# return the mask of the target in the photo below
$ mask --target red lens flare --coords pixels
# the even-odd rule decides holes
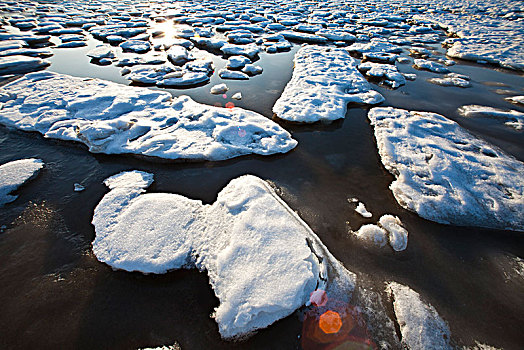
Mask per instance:
[[[319,326],[322,331],[327,334],[331,334],[336,333],[341,329],[342,325],[342,321],[340,316],[337,312],[329,310],[322,314],[319,319]]]
[[[230,108],[231,109],[235,107],[234,103],[232,102],[227,102],[225,105],[226,108]]]

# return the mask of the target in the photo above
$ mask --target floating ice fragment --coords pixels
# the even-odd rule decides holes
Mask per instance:
[[[0,165],[0,207],[15,200],[19,196],[10,194],[10,193],[14,191],[37,174],[44,165],[42,160],[30,158],[32,159],[24,159],[13,161]]]
[[[392,299],[395,314],[402,336],[402,343],[410,349],[452,349],[450,342],[450,332],[447,324],[438,314],[433,306],[422,301],[419,294],[410,288],[395,282],[391,282],[387,284],[386,290]]]
[[[355,207],[355,211],[361,215],[362,216],[366,218],[368,218],[372,217],[372,213],[369,212],[366,208],[364,204],[365,203],[359,202],[356,208]]]
[[[222,94],[228,91],[229,89],[226,84],[217,84],[212,87],[210,91],[211,94]]]

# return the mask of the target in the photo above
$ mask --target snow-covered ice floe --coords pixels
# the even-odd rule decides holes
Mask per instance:
[[[402,343],[410,349],[452,349],[450,342],[450,337],[451,333],[447,324],[438,314],[433,306],[423,301],[418,293],[407,286],[394,282],[391,282],[386,284],[386,290],[392,299],[395,315],[399,325],[402,336]]]
[[[0,123],[28,131],[38,131],[46,137],[81,142],[87,145],[91,152],[113,154],[130,153],[172,159],[222,160],[248,154],[265,155],[288,152],[298,144],[290,134],[274,122],[257,113],[239,108],[226,109],[197,103],[186,96],[174,98],[167,92],[127,86],[97,79],[81,78],[51,72],[31,73],[6,85],[2,88]]]
[[[12,56],[8,56],[0,57],[0,75],[22,74],[36,71],[41,70],[52,64],[48,61],[40,58],[34,57],[30,57],[19,55],[14,55]]]
[[[378,149],[382,163],[396,178],[390,186],[394,196],[400,205],[419,214],[423,218],[446,224],[484,227],[524,231],[524,171],[524,164],[499,149],[472,135],[463,129],[456,123],[436,113],[410,111],[388,107],[371,109],[368,116],[373,126]]]
[[[13,161],[0,165],[0,207],[17,199],[17,195],[9,194],[14,191],[37,174],[44,165],[43,161],[38,159],[34,159],[24,159]]]
[[[288,121],[312,123],[318,121],[330,121],[345,118],[347,103],[377,104],[385,100],[383,96],[372,89],[369,83],[358,70],[356,60],[350,56],[347,51],[340,49],[308,45],[299,49],[295,56],[294,61],[295,66],[291,80],[286,86],[281,96],[274,105],[273,110],[277,117]]]
[[[468,76],[460,74],[453,73],[449,73],[444,77],[440,78],[440,77],[429,78],[428,81],[434,84],[444,86],[453,86],[457,87],[466,88],[471,86],[470,78]]]
[[[93,251],[99,260],[117,269],[150,273],[163,273],[174,269],[195,267],[207,271],[210,283],[220,303],[214,315],[221,334],[226,339],[244,336],[289,315],[302,306],[308,304],[310,294],[317,288],[325,290],[342,289],[345,294],[352,291],[356,277],[344,268],[329,252],[311,229],[278,196],[268,183],[252,175],[247,175],[234,179],[219,193],[216,202],[210,205],[177,194],[159,193],[142,194],[153,181],[153,175],[139,170],[116,174],[104,181],[111,191],[104,196],[96,208],[92,222],[95,227],[96,237],[93,243]]]
[[[473,118],[477,117],[481,117],[499,119],[503,121],[505,125],[509,126],[518,130],[522,130],[524,127],[524,113],[514,110],[504,110],[492,107],[487,106],[475,105],[466,105],[459,108],[459,112],[462,116]]]

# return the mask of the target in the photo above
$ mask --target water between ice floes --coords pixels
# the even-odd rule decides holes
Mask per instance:
[[[94,207],[107,191],[102,180],[123,170],[139,169],[156,174],[149,192],[177,193],[209,203],[214,201],[218,192],[232,179],[247,173],[271,180],[281,191],[280,195],[312,228],[335,256],[349,269],[368,281],[377,290],[384,290],[383,282],[393,280],[407,285],[424,295],[450,325],[452,336],[468,344],[475,340],[511,349],[522,344],[521,328],[523,311],[522,289],[524,282],[512,275],[512,257],[523,254],[524,242],[520,233],[448,226],[432,223],[402,209],[396,202],[388,188],[393,178],[381,165],[364,108],[348,109],[346,118],[328,125],[318,124],[303,126],[280,123],[299,141],[299,146],[289,154],[265,157],[251,156],[220,162],[187,163],[155,162],[132,157],[91,154],[82,146],[45,139],[39,135],[0,127],[0,164],[15,159],[33,157],[43,159],[46,164],[37,181],[26,184],[17,201],[0,211],[0,224],[8,227],[0,236],[1,313],[0,318],[0,345],[17,343],[20,347],[36,347],[40,344],[56,344],[68,348],[134,348],[178,342],[184,349],[221,348],[257,349],[268,348],[292,349],[299,347],[301,326],[296,316],[290,316],[240,344],[221,341],[215,322],[208,316],[218,304],[204,274],[184,270],[156,276],[114,271],[97,261],[89,249],[95,235],[91,222]],[[437,86],[425,81],[434,73],[415,70],[410,64],[397,64],[402,73],[417,73],[417,79],[396,90],[373,86],[387,99],[383,105],[437,112],[457,121],[475,134],[502,148],[520,160],[524,160],[523,134],[490,119],[468,119],[460,117],[456,109],[463,104],[480,104],[523,111],[524,108],[507,103],[490,82],[503,83],[517,94],[522,94],[524,78],[513,72],[460,62],[451,70],[471,76],[474,87],[467,89]],[[175,95],[188,94],[198,102],[213,104],[234,101],[235,105],[257,111],[271,118],[271,108],[291,76],[295,46],[290,52],[273,55],[262,54],[257,64],[264,68],[264,73],[245,82],[225,81],[229,88],[227,98],[209,94],[210,87],[223,81],[214,75],[206,86],[185,90],[168,90]],[[372,223],[386,212],[399,216],[410,234],[408,249],[399,255],[386,249],[378,251],[367,249],[347,234],[349,229],[357,230],[363,224]],[[56,50],[49,70],[79,76],[97,77],[127,84],[117,67],[91,65],[85,54],[95,43],[90,41],[88,48]],[[358,198],[374,216],[369,219],[363,218],[348,205],[347,198]],[[224,66],[226,60],[213,56],[216,71]],[[240,90],[243,96],[241,101],[231,100],[231,96]],[[75,182],[86,187],[82,192],[74,192]]]

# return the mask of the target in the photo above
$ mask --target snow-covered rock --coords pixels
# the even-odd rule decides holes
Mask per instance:
[[[14,191],[37,174],[44,165],[42,160],[30,158],[32,159],[24,159],[13,161],[0,165],[0,207],[17,199],[17,195],[9,194]]]
[[[406,286],[395,282],[391,282],[386,285],[386,290],[392,299],[394,312],[399,325],[402,336],[402,343],[410,349],[452,349],[450,342],[450,331],[448,326],[444,320],[440,317],[433,306],[423,301],[418,293]]]
[[[370,85],[357,69],[357,63],[346,50],[307,45],[301,48],[296,54],[294,60],[295,66],[292,78],[273,107],[273,111],[279,118],[291,121],[312,123],[321,120],[334,120],[344,118],[346,113],[346,107],[348,103],[377,104],[385,100],[380,94],[372,89]]]
[[[394,196],[400,205],[419,214],[423,218],[446,224],[486,227],[524,231],[524,218],[521,214],[524,210],[524,164],[484,141],[477,138],[463,129],[456,123],[438,114],[427,112],[416,112],[388,107],[389,108],[373,108],[367,115],[373,126],[378,149],[383,164],[396,178],[390,186]]]
[[[228,109],[200,104],[185,96],[174,99],[168,92],[156,91],[145,88],[131,87],[97,79],[81,78],[50,72],[29,74],[4,86],[0,92],[6,93],[0,116],[0,123],[28,131],[38,131],[46,137],[82,142],[88,146],[91,152],[114,154],[130,153],[172,159],[221,160],[252,153],[264,155],[287,152],[295,147],[297,143],[289,133],[272,121],[259,114],[239,108]],[[240,127],[244,131],[241,137],[237,131]]]
[[[282,201],[265,181],[250,175],[243,176],[233,180],[219,193],[216,202],[210,205],[175,194],[161,193],[142,194],[153,181],[152,174],[138,171],[120,173],[105,180],[105,184],[112,190],[102,198],[95,210],[92,223],[95,227],[96,237],[93,243],[93,251],[99,260],[115,268],[148,273],[164,273],[173,269],[196,267],[207,272],[210,283],[220,303],[214,314],[221,335],[225,338],[232,338],[246,335],[289,315],[301,306],[309,303],[309,296],[317,287],[325,290],[343,280],[346,287],[354,286],[354,277],[337,262],[307,225]]]

